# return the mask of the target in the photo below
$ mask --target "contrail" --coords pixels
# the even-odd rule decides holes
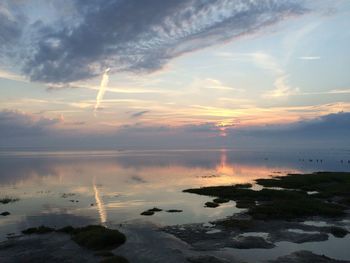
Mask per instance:
[[[101,224],[104,225],[106,223],[107,219],[107,215],[103,201],[100,197],[99,189],[98,189],[96,185],[95,178],[93,180],[93,187],[94,191],[95,199],[97,205],[97,209],[99,214]]]
[[[96,113],[104,96],[106,88],[108,84],[109,78],[108,74],[110,70],[110,68],[107,68],[104,73],[102,77],[102,79],[100,84],[100,88],[97,95],[96,99],[96,103],[94,109],[94,113],[96,116]]]

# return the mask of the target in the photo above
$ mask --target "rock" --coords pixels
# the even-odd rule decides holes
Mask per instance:
[[[345,228],[333,226],[329,228],[329,232],[334,236],[338,238],[342,238],[346,236],[349,233]]]
[[[220,205],[218,203],[212,202],[206,202],[205,205],[205,207],[214,208],[218,207]]]
[[[148,210],[148,211],[155,212],[161,212],[162,210],[162,209],[155,207],[153,208]]]
[[[169,210],[168,210],[165,212],[172,213],[178,213],[183,212],[183,210],[171,209]]]
[[[267,242],[264,238],[256,236],[237,236],[231,244],[232,247],[240,249],[245,249],[260,248],[264,248],[266,249],[275,247],[275,245],[273,243]]]
[[[155,207],[151,209],[149,209],[141,213],[141,215],[148,216],[154,215],[155,212],[159,212],[163,211],[162,209]]]
[[[154,215],[154,212],[152,211],[145,211],[141,213],[141,215],[148,216]]]
[[[216,198],[212,201],[219,204],[224,203],[226,203],[230,201],[229,199],[223,198]]]
[[[288,231],[283,231],[275,232],[271,233],[271,237],[275,242],[282,241],[287,241],[300,244],[302,243],[309,242],[317,242],[324,241],[328,240],[328,234],[324,233],[310,233],[304,232],[306,233],[300,232],[294,232],[290,231],[286,230]]]
[[[332,259],[323,255],[318,255],[313,253],[309,251],[298,251],[289,255],[280,257],[275,260],[268,261],[268,262],[273,263],[315,263],[313,262],[322,263],[344,263],[349,261],[345,261]]]
[[[0,215],[2,216],[6,216],[10,215],[10,212],[6,211],[4,213],[3,211]]]
[[[201,256],[199,257],[192,257],[187,259],[188,262],[193,263],[229,263],[229,261],[220,259],[216,258],[218,257],[208,256]]]

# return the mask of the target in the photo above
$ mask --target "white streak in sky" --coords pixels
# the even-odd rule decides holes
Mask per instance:
[[[107,68],[104,73],[102,77],[102,79],[100,84],[100,88],[96,98],[96,103],[94,109],[94,113],[96,116],[96,113],[99,107],[101,102],[103,99],[106,89],[107,86],[109,81],[109,77],[108,74],[110,70],[110,68]]]
[[[99,212],[100,221],[102,225],[106,223],[107,219],[107,214],[105,208],[105,206],[102,199],[101,199],[99,190],[96,185],[95,178],[94,178],[93,182],[93,186],[95,199],[97,206],[98,214]]]
[[[322,58],[318,56],[301,56],[303,57],[299,57],[299,59],[304,60],[318,60]]]

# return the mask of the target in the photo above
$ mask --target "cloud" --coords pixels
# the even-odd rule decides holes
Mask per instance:
[[[132,116],[130,117],[135,118],[140,117],[146,114],[147,113],[149,113],[149,110],[145,110],[143,111],[136,112],[130,115]]]
[[[296,95],[299,94],[299,89],[297,88],[291,87],[288,83],[288,75],[284,74],[283,74],[276,78],[276,79],[274,82],[274,89],[272,90],[270,90],[264,94],[264,97],[269,98],[283,98],[288,97],[292,95]]]
[[[97,110],[100,108],[101,100],[102,102],[109,80],[109,76],[108,74],[110,70],[110,68],[107,68],[104,73],[102,77],[101,83],[100,84],[100,88],[97,94],[96,98],[96,102],[94,108],[94,114],[96,115]]]
[[[228,85],[223,84],[220,80],[208,78],[203,80],[199,79],[196,79],[192,85],[196,87],[197,86],[201,88],[212,89],[226,91],[243,91],[243,89],[240,89],[232,87]]]
[[[43,147],[51,149],[90,149],[162,149],[196,148],[241,147],[309,147],[313,146],[322,147],[345,147],[350,146],[348,135],[350,128],[350,112],[340,112],[288,123],[276,125],[256,126],[241,126],[238,119],[225,125],[217,122],[209,122],[179,126],[136,123],[132,125],[126,125],[107,131],[87,131],[84,127],[68,130],[63,130],[57,124],[63,121],[59,119],[35,118],[30,115],[15,111],[1,111],[0,116],[0,147]]]
[[[344,142],[348,136],[348,132],[350,129],[350,112],[340,112],[329,114],[314,118],[281,125],[270,125],[263,127],[251,127],[246,129],[242,129],[241,132],[245,133],[253,137],[261,137],[279,140],[286,139],[286,140],[299,139],[304,142],[314,139],[320,139],[319,143],[327,143],[327,140],[339,140],[340,142]]]
[[[251,55],[256,64],[262,68],[271,72],[276,76],[274,83],[274,89],[266,91],[263,95],[263,97],[270,98],[285,98],[291,95],[299,94],[299,88],[291,87],[288,82],[288,75],[285,71],[283,67],[277,62],[275,58],[274,58],[268,54],[264,53],[253,53]]]
[[[319,56],[302,56],[300,57],[299,58],[299,59],[304,60],[318,60],[322,58]]]
[[[36,137],[47,133],[50,129],[52,127],[56,124],[60,123],[62,120],[61,118],[57,118],[53,119],[41,117],[42,118],[35,118],[34,116],[19,111],[7,110],[2,110],[0,113],[0,140],[6,140],[7,137],[19,137],[23,136],[28,137],[32,136]]]
[[[22,34],[22,29],[25,22],[25,19],[23,15],[15,5],[10,2],[6,1],[2,1],[0,4],[0,52],[8,52],[8,50],[15,41],[18,41]]]
[[[111,71],[152,72],[165,66],[170,60],[183,54],[190,52],[248,34],[252,34],[265,27],[278,22],[290,16],[297,16],[307,11],[298,0],[221,1],[189,0],[170,1],[154,0],[147,1],[127,0],[89,1],[75,0],[74,5],[77,11],[78,17],[61,19],[56,23],[46,24],[42,21],[33,24],[31,29],[33,37],[30,46],[30,51],[24,57],[23,72],[33,81],[38,81],[50,83],[66,83],[93,77],[100,75],[106,67],[110,67]]]
[[[0,78],[4,79],[13,80],[17,81],[26,82],[26,79],[20,75],[14,73],[7,70],[4,70],[0,68]]]

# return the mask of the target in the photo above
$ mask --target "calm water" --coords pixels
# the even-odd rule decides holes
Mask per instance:
[[[233,202],[223,205],[216,209],[204,208],[203,204],[211,198],[184,193],[180,192],[186,188],[210,185],[220,185],[250,182],[258,178],[294,172],[335,171],[350,171],[350,152],[337,150],[301,152],[288,152],[278,151],[272,152],[216,150],[200,151],[125,151],[75,152],[0,152],[0,197],[6,196],[20,198],[18,202],[7,204],[0,204],[0,212],[9,211],[11,215],[0,218],[0,240],[5,239],[7,233],[17,233],[24,228],[40,225],[46,225],[58,227],[68,225],[83,225],[93,223],[114,224],[143,217],[139,213],[154,206],[166,209],[181,209],[184,213],[158,213],[146,219],[165,225],[198,222],[207,222],[211,220],[224,217],[238,211]]]

